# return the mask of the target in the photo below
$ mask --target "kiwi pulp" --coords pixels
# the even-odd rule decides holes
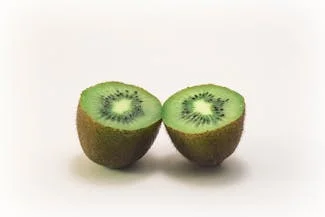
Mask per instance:
[[[163,106],[162,119],[169,135],[177,150],[187,158],[192,161],[200,165],[207,166],[219,164],[234,152],[240,140],[243,130],[245,111],[245,105],[244,98],[239,94],[234,91],[227,88],[211,84],[207,84],[190,87],[179,91],[166,100]]]
[[[123,168],[133,163],[142,157],[148,150],[151,146],[158,132],[161,121],[161,104],[158,99],[144,89],[133,85],[116,82],[107,82],[94,85],[84,90],[81,94],[79,101],[77,112],[77,128],[80,144],[86,156],[93,161],[110,168]]]

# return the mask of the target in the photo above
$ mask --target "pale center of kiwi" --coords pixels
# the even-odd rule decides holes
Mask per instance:
[[[224,104],[230,100],[228,98],[224,99],[219,97],[215,97],[212,93],[206,92],[198,93],[188,97],[182,103],[182,110],[180,116],[183,120],[185,120],[190,123],[194,124],[195,126],[204,125],[216,124],[223,119],[225,115],[224,110]]]
[[[192,110],[195,112],[197,112],[203,115],[209,115],[213,114],[211,107],[211,104],[203,100],[196,100],[198,101],[194,101],[193,104],[194,109]]]
[[[137,118],[144,115],[144,112],[142,106],[142,101],[139,96],[137,91],[132,92],[128,90],[116,90],[116,92],[105,96],[101,96],[102,103],[101,107],[99,111],[101,116],[101,118],[115,122],[126,124],[132,122]]]
[[[114,102],[112,108],[112,112],[114,112],[118,114],[122,114],[126,112],[131,109],[131,104],[132,100],[128,99],[120,99],[122,100],[116,101]]]

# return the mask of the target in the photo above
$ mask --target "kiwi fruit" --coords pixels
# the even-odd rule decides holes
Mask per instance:
[[[86,156],[93,161],[109,168],[122,168],[132,164],[143,156],[151,146],[158,132],[161,122],[161,103],[157,98],[142,88],[132,85],[119,82],[105,82],[89,87],[82,92],[79,101],[76,120],[79,139],[82,148]]]
[[[234,152],[240,140],[243,129],[245,113],[245,102],[243,97],[238,93],[228,88],[212,84],[205,84],[203,85],[193,86],[179,91],[167,99],[163,106],[162,116],[163,122],[172,141],[179,152],[189,160],[203,166],[209,166],[218,165]]]

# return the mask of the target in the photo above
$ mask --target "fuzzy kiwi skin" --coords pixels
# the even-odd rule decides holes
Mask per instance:
[[[150,126],[142,129],[130,131],[131,130],[120,130],[104,126],[96,122],[83,110],[79,103],[77,111],[77,128],[80,144],[86,156],[94,162],[112,169],[125,168],[141,158],[149,149],[155,139],[161,124],[161,120],[159,120]]]
[[[185,157],[191,161],[196,163],[201,166],[213,166],[221,164],[222,162],[234,152],[240,140],[242,134],[244,122],[245,112],[243,115],[236,120],[229,124],[221,128],[215,130],[197,134],[192,134],[184,133],[169,127],[165,124],[167,131],[174,145],[179,152]]]

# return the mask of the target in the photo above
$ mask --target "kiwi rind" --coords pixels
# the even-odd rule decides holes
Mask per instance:
[[[221,128],[212,131],[208,131],[204,133],[194,134],[190,134],[181,132],[165,125],[168,133],[174,145],[179,152],[185,157],[191,161],[196,163],[202,166],[212,166],[221,164],[222,162],[234,152],[240,140],[242,134],[244,121],[244,114],[235,121]]]
[[[79,100],[76,121],[79,140],[83,151],[88,158],[96,163],[107,167],[113,169],[125,168],[137,161],[147,152],[153,143],[158,133],[161,123],[161,118],[154,123],[146,127],[134,130],[127,130],[114,128],[102,125],[102,124],[90,117],[81,105]]]
[[[161,119],[148,127],[137,130],[120,130],[105,126],[105,127],[91,119],[79,104],[77,112],[77,130],[81,146],[86,156],[93,161],[101,165],[114,169],[126,167],[138,160],[148,151],[156,137],[160,127]]]

